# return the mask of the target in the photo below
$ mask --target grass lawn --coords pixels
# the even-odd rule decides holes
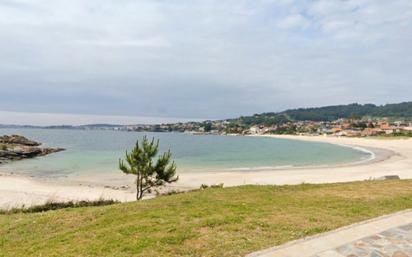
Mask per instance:
[[[412,180],[403,181],[375,181],[321,185],[273,186],[246,186],[230,188],[214,189],[162,197],[146,201],[112,205],[108,206],[65,209],[40,213],[0,214],[0,256],[156,256],[242,256],[247,253],[287,242],[288,241],[327,231],[356,222],[412,207]]]

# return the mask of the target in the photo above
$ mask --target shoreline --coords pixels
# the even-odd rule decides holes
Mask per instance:
[[[359,150],[363,150],[374,154],[371,158],[358,162],[346,164],[323,166],[288,167],[279,169],[246,170],[210,172],[190,172],[180,173],[180,180],[167,188],[171,190],[183,191],[198,188],[203,184],[209,185],[222,183],[226,186],[253,185],[276,185],[310,183],[330,183],[356,181],[372,179],[387,175],[399,175],[401,179],[412,178],[412,140],[408,139],[400,140],[384,140],[364,138],[341,138],[317,136],[264,135],[263,136],[267,137],[309,141],[334,144],[345,147],[349,147]],[[0,209],[41,204],[49,200],[61,201],[78,200],[93,200],[101,198],[123,201],[131,201],[136,198],[132,188],[124,189],[114,185],[110,186],[99,185],[80,181],[69,182],[55,181],[43,181],[35,178],[17,175],[0,174],[0,193],[4,196],[0,200]]]
[[[381,148],[371,147],[367,147],[359,145],[354,145],[342,144],[334,142],[326,142],[319,140],[317,135],[318,140],[308,140],[307,136],[291,135],[259,135],[259,137],[275,138],[301,141],[322,143],[331,144],[352,149],[358,151],[370,154],[371,157],[366,159],[347,163],[335,164],[318,165],[308,166],[292,166],[284,169],[284,170],[303,169],[308,169],[306,170],[321,168],[327,169],[330,168],[336,168],[343,167],[358,166],[367,165],[378,162],[384,161],[388,159],[397,154],[397,153],[391,150]],[[283,170],[283,169],[279,169],[275,168],[270,170]]]
[[[227,186],[246,185],[278,185],[308,183],[331,183],[357,181],[372,179],[387,175],[398,175],[403,179],[412,179],[412,169],[409,173],[409,167],[412,167],[412,139],[396,140],[383,140],[367,138],[357,138],[313,136],[271,135],[262,135],[267,137],[309,141],[335,144],[341,146],[361,148],[374,153],[375,157],[370,160],[340,165],[305,167],[290,167],[282,169],[255,170],[223,172],[210,172],[201,176],[194,174],[189,174],[180,181],[181,184],[189,185],[193,185],[193,181],[201,178],[204,183],[211,184],[216,184],[223,183]]]

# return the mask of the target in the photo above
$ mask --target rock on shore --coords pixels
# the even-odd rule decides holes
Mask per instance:
[[[40,146],[41,144],[39,143],[28,139],[23,136],[17,135],[13,135],[9,136],[7,135],[3,135],[5,136],[0,136],[0,144],[8,144],[10,145],[15,144],[27,146]]]
[[[0,164],[5,162],[26,159],[41,156],[47,155],[52,153],[59,152],[66,149],[60,148],[45,148],[39,147],[41,143],[34,141],[28,139],[22,136],[18,135],[12,135],[10,136],[6,135],[4,136],[0,136]]]

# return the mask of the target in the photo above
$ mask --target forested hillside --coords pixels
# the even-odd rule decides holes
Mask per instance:
[[[372,104],[355,104],[330,106],[313,108],[306,108],[292,109],[277,113],[268,113],[256,114],[252,116],[243,116],[239,118],[230,120],[233,123],[248,125],[255,124],[270,125],[283,123],[289,121],[331,121],[343,118],[349,118],[369,116],[374,117],[389,117],[412,118],[412,102],[403,102],[405,103],[383,105],[379,106]]]

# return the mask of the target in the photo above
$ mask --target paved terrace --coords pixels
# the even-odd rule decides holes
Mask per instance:
[[[365,257],[412,257],[412,210],[400,212],[344,227],[340,229],[305,239],[291,242],[283,245],[247,255],[249,257]]]

